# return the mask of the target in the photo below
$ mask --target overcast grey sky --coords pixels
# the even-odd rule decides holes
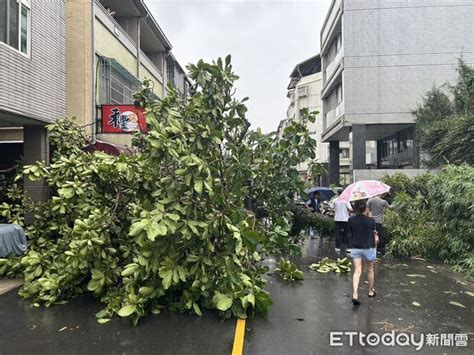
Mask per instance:
[[[188,63],[203,59],[208,61],[231,54],[234,69],[240,77],[237,83],[237,96],[242,97],[249,96],[247,118],[252,122],[252,128],[261,127],[264,132],[275,131],[281,118],[285,118],[289,101],[286,97],[286,88],[289,82],[289,75],[296,64],[319,52],[319,36],[321,27],[332,0],[146,0],[147,4],[173,46],[173,53],[183,67]]]

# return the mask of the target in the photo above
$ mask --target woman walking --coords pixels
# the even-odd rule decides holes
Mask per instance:
[[[376,246],[378,242],[378,236],[376,230],[375,220],[371,218],[367,206],[367,200],[359,200],[355,201],[354,208],[356,215],[349,218],[348,222],[352,237],[351,242],[351,256],[353,260],[354,267],[353,280],[353,288],[352,303],[355,305],[360,305],[358,290],[360,278],[362,271],[362,265],[364,259],[367,265],[368,287],[368,297],[375,297],[376,293],[374,289],[374,264],[376,257]]]

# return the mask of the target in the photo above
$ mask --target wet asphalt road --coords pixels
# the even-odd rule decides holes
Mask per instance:
[[[375,332],[381,334],[385,331],[401,331],[414,334],[418,340],[420,333],[468,333],[470,340],[467,347],[424,347],[421,352],[430,354],[473,353],[474,345],[474,297],[467,295],[463,291],[472,291],[472,285],[464,285],[460,275],[449,272],[446,267],[416,260],[404,261],[381,260],[376,264],[375,285],[378,295],[372,299],[367,297],[367,284],[363,283],[366,278],[362,275],[359,295],[362,305],[354,307],[351,302],[351,274],[320,273],[309,271],[308,266],[325,256],[338,257],[330,243],[316,239],[305,243],[303,257],[294,260],[306,274],[303,282],[289,284],[281,280],[278,275],[270,273],[267,289],[271,292],[274,303],[267,319],[258,318],[247,323],[245,346],[245,354],[313,354],[346,353],[364,354],[379,353],[385,354],[398,353],[408,354],[417,352],[414,347],[364,347],[360,346],[348,347],[348,338],[343,339],[345,347],[329,347],[329,331],[361,331],[366,333]],[[467,308],[462,308],[449,304],[450,300],[462,303]],[[269,266],[274,266],[276,259],[268,259]],[[411,302],[418,302],[420,306],[414,306]],[[414,274],[418,276],[412,277],[406,276]]]
[[[309,271],[307,266],[325,256],[337,257],[329,243],[315,239],[305,243],[303,258],[294,259],[305,273],[305,282],[287,284],[275,274],[269,272],[267,289],[271,292],[274,302],[267,318],[247,319],[244,349],[244,354],[264,354],[397,353],[409,354],[416,353],[414,347],[392,348],[348,346],[348,338],[344,339],[345,347],[329,348],[329,331],[357,331],[382,333],[386,330],[404,331],[417,335],[421,333],[467,333],[470,339],[467,348],[443,347],[432,348],[424,347],[422,353],[471,353],[474,348],[474,297],[463,293],[468,290],[473,291],[472,285],[463,285],[459,275],[449,272],[445,267],[421,261],[393,262],[382,260],[376,266],[376,288],[378,293],[375,299],[364,298],[367,286],[362,283],[360,293],[363,304],[355,309],[351,303],[351,275],[323,274]],[[164,314],[146,317],[134,328],[124,319],[114,319],[106,325],[99,325],[93,315],[101,309],[100,303],[90,297],[81,297],[65,305],[44,309],[32,308],[18,297],[15,290],[0,296],[0,354],[231,354],[236,320],[221,321],[213,312],[208,312],[201,318],[192,315]],[[456,300],[467,307],[461,308],[448,303]],[[277,260],[269,258],[267,262],[272,268]],[[418,302],[420,307],[413,306],[411,302]],[[411,277],[406,274],[425,275]]]

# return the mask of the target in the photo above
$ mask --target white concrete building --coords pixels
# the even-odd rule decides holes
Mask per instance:
[[[433,86],[456,81],[457,59],[462,57],[467,64],[474,65],[474,2],[470,0],[333,0],[321,32],[322,88],[323,141],[330,144],[329,165],[330,180],[336,184],[339,180],[339,151],[341,142],[350,142],[352,180],[381,176],[392,169],[408,169],[404,172],[417,173],[419,166],[419,153],[417,148],[412,111],[421,103],[421,99]],[[376,148],[371,152],[370,143]]]
[[[279,130],[283,129],[286,124],[292,120],[299,120],[303,113],[304,108],[310,112],[319,111],[315,123],[309,123],[308,129],[312,137],[317,141],[316,157],[317,161],[327,168],[329,156],[329,143],[322,143],[323,122],[321,116],[321,88],[322,84],[321,65],[321,60],[320,55],[316,55],[296,65],[290,75],[290,82],[287,88],[288,91],[287,96],[290,100],[286,119],[281,122]],[[349,149],[348,144],[341,146],[340,170],[348,173],[349,163]],[[309,177],[308,172],[308,164],[303,162],[298,168],[301,178],[306,181]],[[328,186],[328,177],[319,177],[317,183],[321,186]]]

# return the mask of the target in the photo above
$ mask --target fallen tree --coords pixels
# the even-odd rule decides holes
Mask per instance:
[[[298,163],[314,158],[315,144],[305,128],[306,120],[315,118],[309,114],[300,121],[291,123],[285,130],[282,137],[249,130],[244,101],[235,99],[233,85],[236,78],[228,57],[211,64],[201,62],[188,66],[190,78],[195,82],[192,97],[182,97],[171,87],[169,95],[160,102],[151,100],[150,90],[146,85],[135,97],[137,104],[144,107],[150,128],[147,134],[137,134],[134,140],[137,154],[127,157],[88,152],[83,149],[88,143],[82,132],[71,120],[61,119],[48,126],[53,154],[50,166],[39,163],[24,167],[21,178],[34,180],[43,179],[50,189],[50,199],[40,204],[30,204],[15,185],[11,190],[13,202],[0,204],[0,213],[9,220],[21,224],[25,207],[31,208],[38,218],[27,229],[30,247],[28,253],[21,258],[12,257],[0,264],[0,274],[12,276],[23,272],[26,281],[19,294],[33,301],[35,305],[63,303],[80,294],[91,293],[106,305],[96,316],[104,324],[115,314],[129,318],[135,325],[141,317],[150,313],[157,314],[163,309],[181,312],[190,311],[201,316],[203,308],[218,310],[223,317],[233,316],[244,318],[257,312],[265,313],[272,301],[265,290],[264,269],[260,261],[268,253],[287,253],[298,250],[288,237],[292,215],[287,209],[293,193],[302,193],[303,188],[295,168]]]

